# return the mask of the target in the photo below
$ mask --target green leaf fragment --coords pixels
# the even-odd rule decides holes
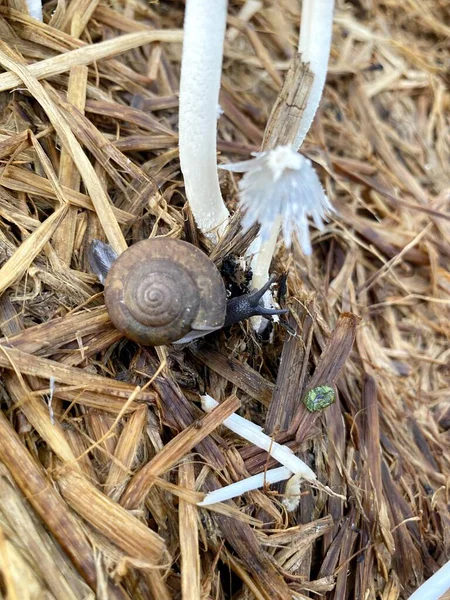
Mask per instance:
[[[335,392],[333,387],[327,386],[319,386],[310,390],[303,399],[303,402],[306,408],[311,412],[319,411],[327,407],[332,404],[335,400]]]

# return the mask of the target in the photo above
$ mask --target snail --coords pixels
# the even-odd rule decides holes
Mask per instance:
[[[108,244],[95,239],[90,246],[88,256],[90,267],[104,285],[105,306],[115,327],[127,337],[143,345],[153,346],[187,342],[252,316],[284,314],[287,310],[270,309],[260,305],[261,298],[273,282],[273,277],[259,290],[227,301],[225,286],[219,271],[211,259],[199,249],[191,244],[177,239],[159,237],[140,241],[118,256]]]

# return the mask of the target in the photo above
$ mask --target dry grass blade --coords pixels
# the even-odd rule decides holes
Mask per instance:
[[[214,371],[263,404],[269,406],[274,387],[273,384],[264,379],[260,374],[250,367],[234,359],[224,355],[210,347],[197,348],[193,347],[191,351],[194,356]]]
[[[0,62],[7,68],[18,75],[36,99],[42,106],[64,145],[75,163],[92,200],[94,206],[107,238],[112,247],[119,253],[126,249],[127,245],[113,212],[110,201],[101,184],[93,167],[67,124],[41,84],[29,73],[28,69],[17,62],[11,57],[6,45],[2,43],[0,47]]]
[[[95,590],[97,577],[93,553],[84,533],[64,502],[61,498],[48,483],[44,475],[31,458],[15,432],[2,414],[0,418],[0,428],[2,443],[0,447],[0,458],[7,468],[23,493],[46,524],[48,528],[59,542],[90,587]]]
[[[330,386],[334,384],[340,375],[346,360],[352,349],[355,340],[358,318],[354,315],[350,313],[343,313],[340,317],[332,334],[320,357],[317,367],[305,391],[306,392],[320,385],[326,385]],[[289,432],[296,432],[297,437],[302,440],[306,438],[314,422],[320,413],[310,413],[302,402],[299,406],[296,414],[289,428]]]
[[[23,413],[31,424],[46,442],[61,461],[69,463],[75,470],[79,468],[75,457],[70,446],[67,441],[62,426],[58,423],[52,423],[49,411],[49,407],[40,399],[33,396],[31,390],[21,376],[16,374],[9,374],[5,379],[5,384],[9,394],[16,404],[16,408],[20,408]]]
[[[114,456],[105,484],[104,489],[105,494],[115,500],[119,499],[126,484],[131,475],[131,471],[134,460],[135,462],[137,448],[140,441],[143,429],[147,421],[147,406],[142,406],[132,414],[124,427],[115,449]]]
[[[280,143],[279,140],[283,140],[283,144],[287,145],[294,143],[301,119],[304,112],[310,91],[314,76],[309,68],[308,64],[302,62],[301,55],[296,53],[293,58],[290,66],[284,80],[283,86],[274,104],[266,127],[262,144],[262,150],[266,150],[274,148]]]
[[[97,375],[90,374],[83,370],[62,365],[55,361],[42,358],[11,348],[0,346],[0,367],[8,369],[12,369],[16,371],[46,379],[52,378],[56,381],[71,386],[77,386],[79,390],[84,390],[101,392],[122,398],[128,398],[135,392],[137,399],[155,400],[155,396],[153,392],[141,391],[134,386]]]
[[[55,250],[59,257],[65,264],[70,265],[74,247],[77,215],[77,208],[71,207],[56,233],[54,237]],[[67,96],[68,101],[73,104],[76,108],[82,111],[84,110],[88,77],[88,68],[85,66],[76,66],[71,69],[69,77],[69,82]],[[66,147],[63,147],[61,154],[59,173],[60,184],[79,192],[81,177]]]
[[[18,249],[14,254],[3,266],[0,270],[0,294],[10,287],[11,285],[23,276],[33,261],[39,254],[45,245],[50,239],[64,217],[67,213],[68,207],[64,205],[56,211],[38,227]]]
[[[143,45],[155,42],[167,42],[182,43],[182,30],[166,30],[164,31],[150,31],[133,33],[96,44],[87,45],[81,48],[67,52],[41,62],[30,65],[29,70],[30,76],[39,80],[48,78],[70,70],[73,66],[88,65],[99,60],[112,57]],[[0,75],[0,91],[6,91],[18,86],[22,83],[23,79],[19,72],[10,69],[13,73],[5,73]]]
[[[241,402],[235,397],[231,397],[215,409],[194,423],[173,439],[140,471],[133,478],[127,488],[121,500],[121,504],[129,509],[138,507],[144,500],[147,493],[155,478],[173,467],[180,459],[220,425],[224,420],[239,408]]]
[[[179,515],[180,541],[181,563],[181,586],[183,599],[188,600],[200,600],[201,596],[201,589],[200,584],[201,578],[199,549],[198,546],[199,542],[197,518],[198,511],[196,507],[180,498]],[[195,477],[193,464],[189,462],[188,456],[179,467],[179,485],[187,489],[192,489],[195,484]]]
[[[29,138],[29,131],[24,131],[16,135],[9,135],[0,137],[0,159],[15,153],[21,148],[28,144]]]
[[[109,395],[103,392],[95,393],[89,392],[85,390],[80,390],[77,385],[75,390],[68,388],[56,389],[53,394],[55,398],[68,402],[71,407],[77,405],[102,411],[107,414],[118,415],[128,414],[134,412],[140,405],[135,402],[127,402],[125,406],[123,400],[117,398],[117,396]],[[43,390],[43,393],[48,393],[51,391],[48,388]]]
[[[160,565],[163,560],[168,560],[167,551],[163,539],[120,506],[99,491],[80,474],[64,468],[58,472],[56,480],[63,496],[71,507],[84,519],[120,548],[129,557],[142,562],[141,567],[146,568]]]
[[[427,197],[426,193],[418,182],[405,167],[392,150],[384,134],[375,111],[371,105],[366,99],[362,86],[353,86],[355,109],[360,112],[360,119],[370,131],[376,149],[393,171],[395,175],[403,186],[411,192],[417,201],[426,204],[427,202]]]
[[[267,414],[265,425],[265,430],[268,434],[286,430],[291,422],[300,402],[305,387],[306,371],[312,340],[314,328],[314,301],[311,301],[303,311],[298,305],[291,306],[291,316],[289,322],[293,332],[284,343],[281,358],[281,363],[276,384]],[[300,322],[302,326],[300,331]]]
[[[69,4],[69,8],[66,11],[59,25],[62,30],[70,30],[71,35],[78,38],[83,31],[97,7],[100,0],[88,1],[90,0],[78,0]]]
[[[94,595],[78,574],[68,565],[55,541],[33,515],[28,502],[12,484],[8,477],[7,471],[3,466],[0,481],[0,496],[1,514],[0,518],[3,526],[6,524],[8,528],[8,538],[11,543],[20,550],[28,564],[32,564],[43,584],[41,593],[45,593],[44,586],[48,587],[57,600],[76,600],[82,596],[90,600],[94,600]],[[24,582],[23,597],[28,595],[26,584],[28,579],[21,573]]]
[[[110,323],[110,319],[104,307],[100,307],[86,312],[78,312],[72,315],[56,318],[49,322],[36,325],[9,337],[7,341],[8,345],[30,354],[53,353],[61,346],[75,340],[81,330],[85,336],[97,333]],[[0,341],[5,344],[5,339]]]
[[[213,249],[199,233],[187,203],[178,150],[180,63],[186,2],[102,2],[83,0],[45,3],[42,23],[30,17],[24,0],[9,0],[0,7],[0,292],[0,400],[0,531],[1,595],[13,598],[168,600],[187,598],[289,600],[320,596],[324,600],[372,598],[406,600],[419,584],[440,568],[450,553],[449,479],[450,233],[450,138],[448,74],[450,6],[443,0],[335,2],[332,46],[324,95],[301,151],[312,163],[335,212],[320,231],[310,223],[312,254],[305,257],[296,239],[288,250],[280,240],[270,271],[278,276],[277,301],[291,312],[261,337],[249,325],[234,326],[188,344],[146,349],[125,338],[110,322],[97,279],[90,270],[87,251],[93,238],[109,241],[119,251],[143,239],[158,236],[184,239],[211,254],[231,298],[248,291],[250,251],[258,226],[242,233],[238,198],[242,175],[219,172],[221,192],[232,216],[226,233]],[[253,152],[291,141],[311,88],[311,72],[298,58],[299,27],[309,22],[300,2],[228,1],[217,137],[218,163],[245,162]],[[279,466],[274,458],[219,424],[240,404],[239,413],[299,455],[317,475],[319,486],[269,485],[208,509],[196,506],[207,493]],[[335,402],[320,406],[305,406],[306,394],[322,384],[334,387]],[[199,407],[199,396],[206,394],[220,402],[217,412],[206,417]],[[274,189],[273,203],[284,190],[281,179]]]
[[[65,197],[59,181],[53,169],[53,167],[49,159],[43,150],[40,144],[34,135],[30,132],[30,136],[31,142],[33,147],[52,188],[57,199],[61,205],[65,205],[67,203],[67,199]]]
[[[49,198],[57,198],[53,189],[48,180],[36,174],[14,166],[9,166],[5,168],[0,168],[0,176],[2,185],[10,189],[24,192]],[[62,191],[64,196],[69,203],[81,208],[85,208],[89,210],[95,210],[93,203],[88,196],[82,193],[74,191],[62,185]],[[128,222],[132,219],[132,215],[114,206],[113,212],[119,224],[123,224]]]
[[[143,129],[171,136],[172,145],[177,141],[172,131],[172,129],[162,124],[154,117],[134,108],[103,101],[94,101],[90,100],[87,105],[87,112],[110,117],[136,125]]]

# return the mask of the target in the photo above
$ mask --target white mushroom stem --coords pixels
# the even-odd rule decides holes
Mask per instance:
[[[334,0],[303,0],[298,50],[304,63],[308,63],[314,77],[313,82],[294,142],[294,147],[300,148],[309,130],[321,100],[326,77],[331,46]]]
[[[268,270],[266,267],[268,261],[269,265],[275,252],[278,237],[278,233],[281,223],[281,218],[277,218],[274,223],[271,234],[267,240],[263,242],[260,236],[256,237],[248,249],[248,254],[255,256],[252,260],[252,271],[253,275],[252,280],[253,287],[260,290],[268,279]],[[263,296],[263,298],[269,300],[270,291]],[[259,255],[259,260],[255,259]]]
[[[251,261],[252,275],[252,287],[256,289],[261,289],[269,279],[269,270],[273,255],[274,255],[281,223],[281,218],[278,218],[273,225],[272,231],[268,239],[263,242],[261,236],[257,236],[250,246],[248,250],[249,255],[254,255]],[[258,332],[265,329],[265,325],[268,320],[261,316],[256,316],[251,318],[251,322],[254,330]],[[262,302],[265,308],[273,308],[274,304],[271,290],[269,290],[263,295]]]
[[[30,16],[42,22],[43,20],[42,8],[42,4],[41,0],[26,0],[26,2],[28,10]]]
[[[431,577],[426,581],[410,596],[409,600],[438,600],[446,591],[450,590],[450,561],[448,561]]]
[[[229,485],[209,493],[205,497],[203,501],[196,504],[199,506],[206,506],[241,496],[245,493],[262,487],[266,484],[273,484],[288,479],[292,476],[292,472],[286,467],[279,467],[247,478],[243,480]]]
[[[292,473],[299,474],[306,480],[313,481],[317,479],[316,474],[299,458],[286,446],[281,445],[273,441],[273,439],[264,433],[261,427],[236,414],[233,414],[222,422],[229,429],[260,448],[266,451]],[[208,395],[202,396],[202,407],[205,412],[210,412],[219,404],[215,400]]]
[[[213,241],[225,230],[229,214],[221,195],[217,171],[216,151],[217,115],[221,74],[223,48],[227,11],[227,0],[187,0],[184,27],[184,35],[181,70],[179,109],[179,143],[180,163],[184,178],[187,198],[197,225],[202,232]]]

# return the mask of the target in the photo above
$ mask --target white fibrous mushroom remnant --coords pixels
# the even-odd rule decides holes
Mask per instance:
[[[218,109],[224,37],[227,14],[227,0],[187,0],[184,24],[184,34],[180,86],[179,113],[179,148],[181,169],[183,173],[187,198],[195,220],[200,230],[213,241],[225,230],[229,215],[221,194],[217,171],[216,148]]]
[[[302,477],[300,474],[294,474],[286,467],[280,467],[271,469],[216,490],[207,494],[202,502],[197,503],[198,506],[207,506],[242,496],[244,493],[262,488],[263,486],[277,483],[288,479],[286,484],[285,495],[282,502],[288,512],[291,512],[297,508],[300,500],[300,488]]]
[[[301,493],[301,476],[295,473],[288,481],[286,484],[284,495],[282,502],[288,512],[292,512],[297,508],[300,501]]]
[[[322,229],[328,212],[332,212],[333,208],[325,194],[317,174],[313,168],[310,160],[299,154],[289,146],[280,146],[272,150],[254,154],[255,158],[234,164],[222,165],[221,168],[235,172],[245,172],[239,184],[240,194],[240,204],[244,211],[242,222],[244,230],[248,230],[255,222],[260,224],[259,236],[263,244],[269,239],[275,223],[280,222],[286,247],[290,247],[293,233],[296,233],[304,253],[309,255],[311,251],[308,216],[311,216],[317,228]]]
[[[266,483],[273,483],[288,479],[294,474],[308,481],[315,481],[317,477],[310,467],[294,454],[290,448],[280,445],[262,431],[261,427],[238,415],[234,414],[224,420],[223,425],[235,433],[267,452],[284,466],[273,469],[231,485],[207,494],[201,505],[205,506],[241,495],[248,491],[262,487]],[[205,395],[202,399],[202,407],[205,412],[209,412],[219,404],[211,396]]]

